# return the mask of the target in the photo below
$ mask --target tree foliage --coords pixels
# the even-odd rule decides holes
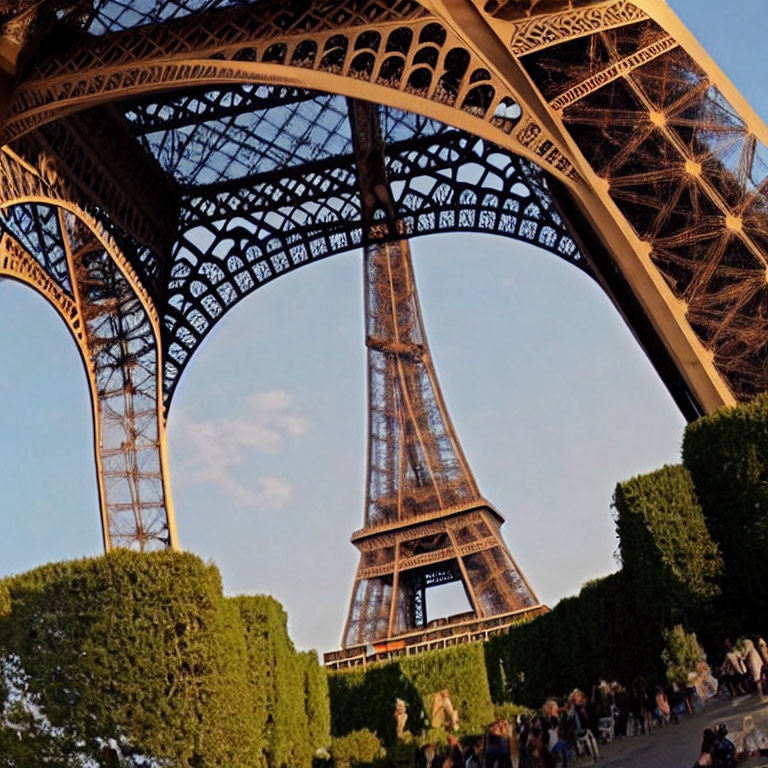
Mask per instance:
[[[725,565],[720,614],[731,631],[753,631],[764,624],[768,615],[768,592],[765,588],[765,555],[768,550],[768,394],[763,394],[750,403],[719,411],[692,424],[687,428],[683,443],[683,462],[691,474],[702,506],[708,529],[721,549]]]
[[[370,727],[385,744],[392,745],[396,739],[394,712],[396,697],[406,701],[408,716],[406,729],[416,735],[428,725],[427,717],[430,712],[433,694],[442,689],[448,689],[454,706],[459,710],[461,730],[479,732],[492,720],[493,711],[482,645],[477,642],[463,645],[401,658],[385,663],[331,673],[329,677],[333,735],[340,736],[365,727]]]
[[[599,678],[616,678],[627,683],[639,675],[661,679],[662,628],[675,621],[692,621],[704,615],[712,596],[717,594],[722,561],[717,547],[710,536],[688,472],[682,466],[667,466],[655,472],[617,484],[615,493],[616,519],[623,570],[604,578],[585,584],[578,597],[563,599],[551,612],[490,641],[486,648],[493,701],[510,701],[538,708],[547,696],[563,694],[575,687],[588,688]]]
[[[99,758],[106,739],[115,739],[124,755],[138,762],[150,758],[156,765],[241,768],[310,768],[314,748],[309,738],[329,744],[324,672],[305,654],[297,654],[287,634],[285,614],[275,600],[264,596],[224,599],[217,569],[188,554],[162,552],[142,555],[122,550],[103,557],[49,565],[0,582],[0,695],[0,745],[15,737],[13,768],[44,763],[25,763],[25,753],[51,754],[47,764],[66,767]]]
[[[331,720],[327,670],[319,665],[316,653],[312,651],[299,654],[299,659],[303,666],[304,706],[307,718],[308,728],[307,733],[309,742],[313,751],[327,747],[330,739],[330,726]]]

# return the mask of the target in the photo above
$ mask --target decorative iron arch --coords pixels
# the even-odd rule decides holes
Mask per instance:
[[[174,248],[164,319],[166,358],[164,381],[167,405],[190,357],[205,336],[230,307],[268,281],[314,261],[373,242],[364,226],[345,100],[337,96],[300,91],[275,88],[243,86],[180,96],[181,109],[169,110],[167,120],[158,119],[159,106],[154,102],[130,103],[124,107],[135,134],[166,169],[181,177],[180,237]],[[592,275],[591,268],[571,237],[549,194],[546,175],[535,165],[461,131],[397,110],[383,111],[388,143],[388,175],[395,195],[400,232],[405,238],[453,230],[495,233],[541,246]],[[204,183],[232,166],[265,168],[261,173]],[[247,126],[237,126],[243,113],[233,107],[234,100],[241,99],[244,111],[256,100],[263,108]],[[201,154],[186,129],[202,130],[204,144],[211,148],[203,163],[189,161]],[[303,146],[296,139],[307,132],[325,138],[332,148]],[[205,107],[227,101],[226,119],[212,109],[213,120],[205,120]]]
[[[159,374],[162,357],[159,323],[145,303],[147,299],[126,259],[99,223],[72,203],[55,198],[53,184],[49,190],[27,170],[11,162],[5,164],[6,180],[14,170],[19,182],[27,186],[28,198],[22,194],[4,211],[6,219],[0,225],[0,276],[28,285],[45,298],[62,317],[76,343],[89,384],[103,541],[106,552],[116,546],[137,546],[142,550],[178,546],[168,472]]]
[[[2,196],[0,207],[14,228],[14,206],[28,203],[68,210],[87,225],[145,315],[153,338],[157,435],[164,429],[160,392],[171,395],[180,371],[215,319],[258,284],[315,259],[364,242],[353,192],[355,167],[338,126],[318,141],[321,124],[310,115],[323,98],[332,117],[332,100],[347,96],[382,104],[388,115],[423,114],[387,140],[386,162],[398,208],[399,238],[444,229],[492,231],[534,241],[592,273],[616,304],[663,376],[690,400],[689,416],[748,398],[768,385],[768,130],[661,0],[329,0],[302,0],[288,5],[267,0],[156,0],[137,9],[128,0],[21,1],[19,17],[4,19],[6,64],[15,78],[0,120]],[[259,117],[280,112],[307,123],[307,132],[268,142],[277,154],[254,153],[229,136],[211,124],[258,129]],[[40,263],[53,281],[62,277],[44,253]],[[69,272],[73,297],[82,278]]]

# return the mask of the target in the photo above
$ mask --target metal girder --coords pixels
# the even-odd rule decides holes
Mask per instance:
[[[139,8],[125,0],[16,2],[20,14],[3,17],[0,44],[0,171],[5,227],[34,257],[58,290],[75,297],[53,211],[68,210],[89,223],[146,313],[156,342],[156,391],[170,398],[182,368],[209,329],[235,302],[263,283],[322,256],[395,235],[365,227],[354,189],[358,170],[342,126],[320,121],[312,111],[322,104],[332,113],[341,95],[383,105],[385,119],[423,121],[399,137],[387,135],[386,169],[392,184],[399,236],[458,229],[501,233],[538,244],[581,266],[599,281],[633,330],[689,418],[768,389],[768,283],[768,130],[662,0],[303,0],[299,3],[162,0]],[[277,115],[281,109],[287,122],[305,119],[309,132],[266,142],[275,154],[244,151],[264,123],[252,116]],[[103,137],[113,129],[127,155],[82,152],[91,125]],[[109,114],[109,122],[88,123],[89,115]]]
[[[10,234],[42,268],[48,280],[51,280],[71,298],[73,294],[63,237],[61,233],[57,207],[29,202],[15,205],[6,211],[1,221],[2,228]]]
[[[259,3],[175,19],[152,27],[126,30],[71,47],[52,56],[37,56],[15,91],[1,137],[7,142],[45,123],[87,106],[158,91],[227,83],[267,83],[368,97],[373,101],[426,114],[492,140],[507,139],[521,154],[533,158],[527,147],[510,137],[521,116],[514,99],[500,91],[498,79],[487,69],[481,57],[468,51],[460,39],[417,3],[406,0],[338,0],[326,3]],[[564,155],[549,150],[543,160],[552,173],[575,178],[571,164]]]
[[[11,279],[29,286],[48,300],[65,322],[81,353],[84,354],[85,344],[84,330],[81,317],[75,301],[69,292],[62,289],[57,280],[51,277],[49,273],[14,236],[5,231],[0,234],[0,277]]]
[[[161,356],[159,323],[149,299],[124,256],[98,222],[70,202],[65,203],[52,166],[47,168],[48,179],[7,152],[0,154],[0,175],[4,189],[16,190],[16,205],[5,203],[4,212],[14,228],[5,224],[0,247],[0,275],[23,282],[38,291],[56,308],[68,326],[79,348],[90,387],[94,427],[94,442],[104,545],[106,550],[119,546],[145,549],[178,547],[168,473],[159,371]],[[14,230],[48,243],[48,252],[63,252],[67,273],[62,275],[61,258],[33,257],[10,232]],[[57,226],[50,222],[52,211]]]
[[[86,349],[93,396],[99,479],[106,547],[135,547],[142,551],[176,546],[166,466],[164,424],[161,416],[158,368],[159,350],[153,324],[132,287],[109,253],[88,228],[73,213],[61,212],[61,218],[77,302],[85,329]]]

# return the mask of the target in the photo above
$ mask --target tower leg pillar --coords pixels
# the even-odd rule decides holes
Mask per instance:
[[[469,601],[476,615],[480,617],[484,616],[483,611],[478,601],[477,596],[466,569],[455,534],[450,527],[446,529],[456,554],[456,560],[460,570],[462,578],[462,582]]]
[[[398,541],[395,545],[395,569],[393,574],[391,602],[389,614],[388,631],[388,636],[393,636],[396,631],[396,624],[400,587],[400,575],[398,566],[400,557],[400,546]]]
[[[83,352],[90,385],[94,420],[95,453],[105,552],[117,546],[144,551],[167,548],[179,549],[169,482],[165,426],[162,408],[161,372],[157,325],[112,255],[86,224],[70,212],[60,209],[60,223],[66,249],[75,300],[82,323],[84,337]]]
[[[46,152],[32,152],[27,160],[5,147],[0,154],[0,212],[4,216],[0,244],[0,273],[32,286],[52,303],[68,326],[78,346],[90,386],[99,499],[105,552],[117,546],[146,550],[179,547],[170,488],[162,394],[162,356],[160,320],[153,300],[124,254],[100,222],[92,216],[76,190],[65,183],[66,171]]]

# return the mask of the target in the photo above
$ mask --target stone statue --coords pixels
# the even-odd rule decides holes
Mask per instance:
[[[408,717],[405,701],[397,697],[394,715],[396,722],[396,735],[398,739],[403,740],[405,732],[405,727]]]
[[[459,714],[452,704],[449,691],[444,689],[435,694],[433,699],[430,722],[433,729],[459,730]]]

